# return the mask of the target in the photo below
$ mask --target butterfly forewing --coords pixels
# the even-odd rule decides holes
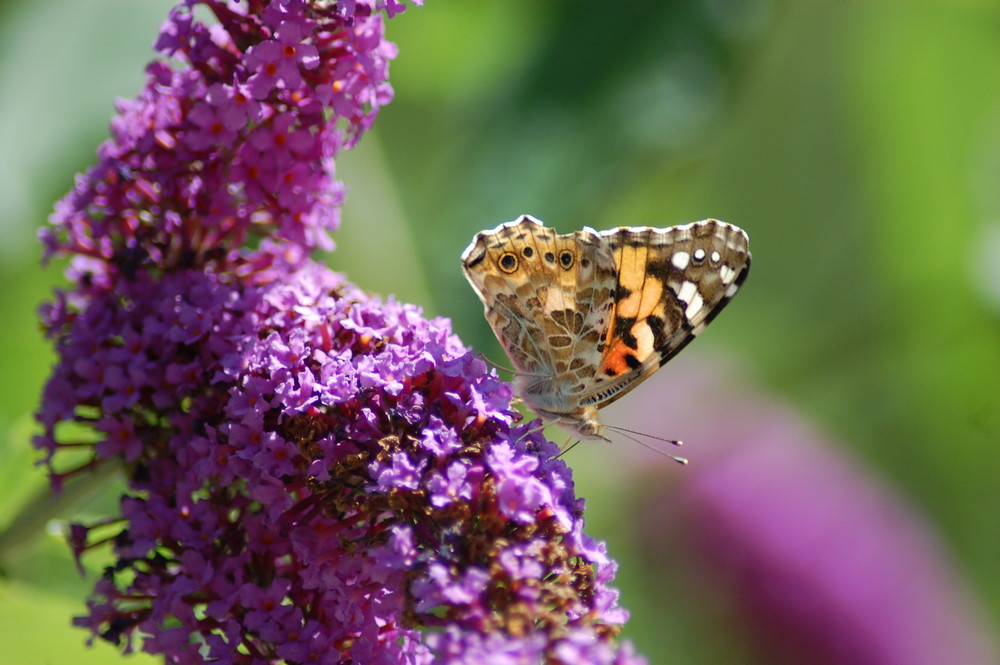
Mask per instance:
[[[607,332],[606,349],[582,403],[602,406],[622,396],[675,355],[700,332],[734,295],[746,277],[750,264],[747,235],[738,227],[715,220],[707,220],[685,225],[660,229],[645,227],[624,227],[601,233],[612,249],[618,274],[612,323]]]

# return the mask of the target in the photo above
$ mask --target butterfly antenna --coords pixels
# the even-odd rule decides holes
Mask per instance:
[[[682,445],[681,441],[672,440],[654,436],[618,427],[605,425],[606,428],[616,431],[626,438],[638,444],[659,455],[667,457],[682,465],[687,465],[688,459],[670,454],[659,448],[653,446],[630,434],[635,434],[640,436],[644,436],[678,446]]]
[[[616,431],[646,437],[676,446],[683,446],[683,442],[679,440],[673,440],[642,432],[616,426],[606,425],[607,428]]]

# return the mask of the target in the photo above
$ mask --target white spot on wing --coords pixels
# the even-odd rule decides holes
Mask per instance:
[[[721,254],[717,251],[713,251],[711,255],[711,262],[714,263],[718,263],[721,259]]]
[[[684,281],[676,296],[685,303],[690,303],[693,296],[697,294],[697,287],[695,283],[690,281]]]
[[[646,325],[633,326],[632,332],[636,339],[638,349],[637,351],[640,358],[654,354],[654,338],[651,329]]]
[[[706,253],[703,248],[697,248],[694,253],[694,259],[699,262],[705,260]]]
[[[679,270],[685,270],[688,266],[690,262],[690,254],[685,251],[677,251],[672,255],[671,260],[672,265]]]
[[[691,301],[686,301],[689,303],[685,313],[686,317],[690,320],[694,318],[702,309],[704,305],[703,299],[696,289]]]

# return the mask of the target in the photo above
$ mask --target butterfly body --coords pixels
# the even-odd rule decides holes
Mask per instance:
[[[571,430],[584,439],[607,440],[597,410],[619,398],[661,366],[697,335],[729,300],[746,277],[750,263],[747,234],[735,226],[712,219],[669,228],[623,227],[601,232],[588,228],[562,236],[527,214],[477,235],[462,256],[463,271],[484,304],[486,317],[516,370],[515,393],[538,415]]]

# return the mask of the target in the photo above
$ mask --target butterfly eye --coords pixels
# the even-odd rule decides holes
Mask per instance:
[[[573,265],[574,261],[574,256],[572,252],[568,250],[565,250],[560,253],[559,259],[561,266],[565,269],[569,269]]]
[[[518,268],[518,259],[513,253],[507,252],[499,258],[498,264],[501,270],[506,273],[512,273]]]
[[[545,261],[550,264],[555,262],[555,255],[551,252],[546,252],[544,256]]]
[[[522,251],[522,256],[523,254],[524,258],[529,259],[533,256],[534,252],[533,248],[529,247],[525,247]]]

